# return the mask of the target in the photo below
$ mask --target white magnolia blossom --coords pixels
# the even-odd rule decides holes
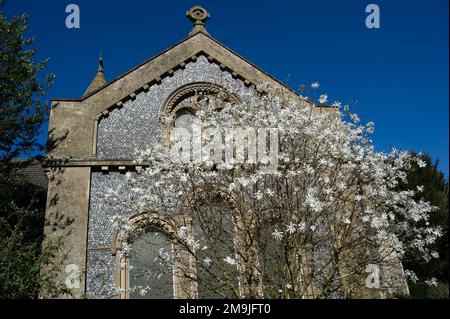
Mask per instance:
[[[321,96],[320,94],[319,101],[321,104],[325,104],[328,100],[328,95],[326,94],[322,94]]]
[[[335,107],[340,108],[341,106],[341,102],[340,101],[336,101],[332,103],[332,106]]]
[[[417,165],[421,168],[423,168],[427,166],[427,163],[423,160],[419,158],[417,160]]]
[[[229,256],[228,255],[225,259],[224,257],[224,261],[228,264],[230,265],[234,265],[236,264],[236,260],[233,258]]]
[[[431,251],[433,252],[430,252],[431,257],[432,257],[436,259],[440,258],[439,257],[439,253],[435,251]]]
[[[274,195],[274,191],[270,189],[268,189],[267,188],[266,193],[269,197],[272,197]]]
[[[156,212],[176,224],[173,236],[177,246],[184,247],[198,264],[207,266],[225,263],[238,266],[246,271],[254,265],[240,265],[258,254],[260,269],[252,273],[263,273],[263,265],[275,257],[263,256],[264,248],[271,236],[279,246],[286,243],[280,263],[288,261],[279,271],[291,271],[301,257],[313,259],[316,265],[308,282],[319,280],[313,287],[323,287],[322,296],[328,296],[339,283],[332,253],[339,252],[344,264],[358,260],[358,266],[346,270],[346,282],[365,274],[365,261],[388,267],[393,255],[400,259],[406,251],[412,250],[425,259],[438,258],[430,248],[442,234],[442,229],[429,226],[428,220],[435,207],[416,196],[424,191],[423,187],[411,190],[400,188],[407,182],[406,173],[415,163],[420,167],[427,165],[424,161],[396,149],[389,152],[376,152],[371,139],[374,123],[363,124],[357,115],[349,112],[349,105],[340,108],[341,102],[332,103],[335,107],[318,111],[313,107],[314,103],[305,98],[285,96],[265,85],[258,86],[258,91],[234,86],[230,82],[226,90],[240,97],[240,103],[222,103],[219,111],[216,103],[205,103],[195,114],[202,132],[207,129],[238,128],[243,131],[252,128],[273,128],[277,130],[278,149],[276,169],[269,171],[265,162],[238,161],[226,162],[223,155],[219,161],[210,154],[201,154],[208,161],[196,160],[181,162],[167,145],[167,138],[161,134],[159,143],[137,153],[138,163],[144,167],[140,174],[126,173],[124,186],[107,188],[103,196],[110,206],[121,213],[111,219],[111,227],[124,232],[137,231],[127,217],[137,213]],[[242,255],[235,258],[215,253],[213,246],[218,243],[223,244],[226,254]],[[287,289],[296,297],[303,296],[309,288]],[[232,226],[222,231],[212,226],[220,224]],[[324,93],[319,99],[320,104],[326,104],[328,96]],[[404,272],[411,280],[418,280],[412,272]],[[320,84],[315,82],[310,86],[316,90]],[[251,152],[247,149],[244,153],[246,160]],[[271,283],[273,287],[280,287],[279,283]],[[362,281],[354,279],[355,285]],[[276,288],[273,296],[278,296]]]
[[[426,284],[431,287],[436,287],[438,284],[437,279],[434,277],[431,278],[425,281]]]
[[[418,277],[417,276],[413,271],[409,270],[405,270],[405,274],[408,280],[412,282],[412,283],[416,283],[418,281]]]
[[[139,293],[141,296],[145,296],[148,292],[149,290],[150,292],[150,287],[142,287],[139,289]]]
[[[203,263],[204,261],[204,264],[208,267],[210,266],[212,262],[211,258],[207,257],[205,257]]]
[[[306,223],[304,222],[300,224],[299,225],[299,230],[302,232],[304,232],[306,228]]]
[[[273,238],[277,240],[281,240],[283,238],[283,234],[282,232],[277,230],[276,228],[272,233]]]
[[[296,230],[296,227],[294,223],[292,222],[290,223],[286,226],[287,230],[288,233],[290,234],[294,234]]]

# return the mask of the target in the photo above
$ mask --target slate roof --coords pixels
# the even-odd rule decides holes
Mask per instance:
[[[11,160],[11,163],[17,165],[16,171],[24,177],[26,181],[33,185],[43,189],[43,190],[47,190],[48,184],[48,180],[41,162],[39,159],[33,158],[34,159],[26,158],[16,158]]]

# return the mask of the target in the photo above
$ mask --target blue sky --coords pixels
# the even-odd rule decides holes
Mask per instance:
[[[328,93],[331,101],[340,100],[345,103],[356,101],[354,110],[365,121],[373,121],[377,124],[374,139],[377,150],[388,150],[392,147],[408,150],[426,151],[435,159],[440,158],[440,168],[449,176],[449,87],[448,0],[411,1],[401,0],[311,0],[307,1],[291,0],[176,0],[154,1],[61,0],[21,1],[4,0],[3,9],[8,16],[25,12],[31,14],[29,34],[35,36],[40,58],[50,57],[48,70],[56,75],[56,82],[48,95],[49,99],[55,97],[76,98],[81,96],[95,75],[99,53],[103,54],[105,62],[105,76],[110,80],[186,37],[192,26],[185,16],[186,10],[196,4],[204,6],[212,14],[206,28],[213,37],[242,55],[269,73],[296,89],[301,83],[321,82],[320,91]],[[370,3],[376,3],[381,8],[381,29],[367,29],[365,25],[365,7]],[[81,12],[81,29],[67,29],[65,8],[70,2],[79,5]]]

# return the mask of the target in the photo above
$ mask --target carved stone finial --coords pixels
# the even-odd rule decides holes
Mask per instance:
[[[100,52],[99,60],[99,64],[98,71],[102,71],[103,73],[103,64],[104,64],[102,55]]]
[[[190,36],[199,32],[202,32],[208,34],[208,33],[205,28],[205,24],[206,20],[210,18],[210,15],[207,10],[200,6],[195,6],[190,9],[190,10],[186,12],[186,16],[193,22],[194,26],[192,30],[189,34]]]

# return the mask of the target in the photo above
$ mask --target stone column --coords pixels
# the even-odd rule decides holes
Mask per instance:
[[[61,284],[66,284],[71,291],[71,295],[67,294],[58,297],[65,298],[83,298],[85,294],[85,278],[88,220],[91,167],[61,167],[59,168],[52,168],[48,174],[49,178],[49,185],[48,190],[44,232],[45,231],[44,246],[48,245],[62,239],[62,245],[54,257],[54,263],[60,267],[56,278],[57,283]],[[41,295],[45,298],[51,297],[48,292],[43,291]],[[51,271],[48,269],[43,269],[43,271]]]

